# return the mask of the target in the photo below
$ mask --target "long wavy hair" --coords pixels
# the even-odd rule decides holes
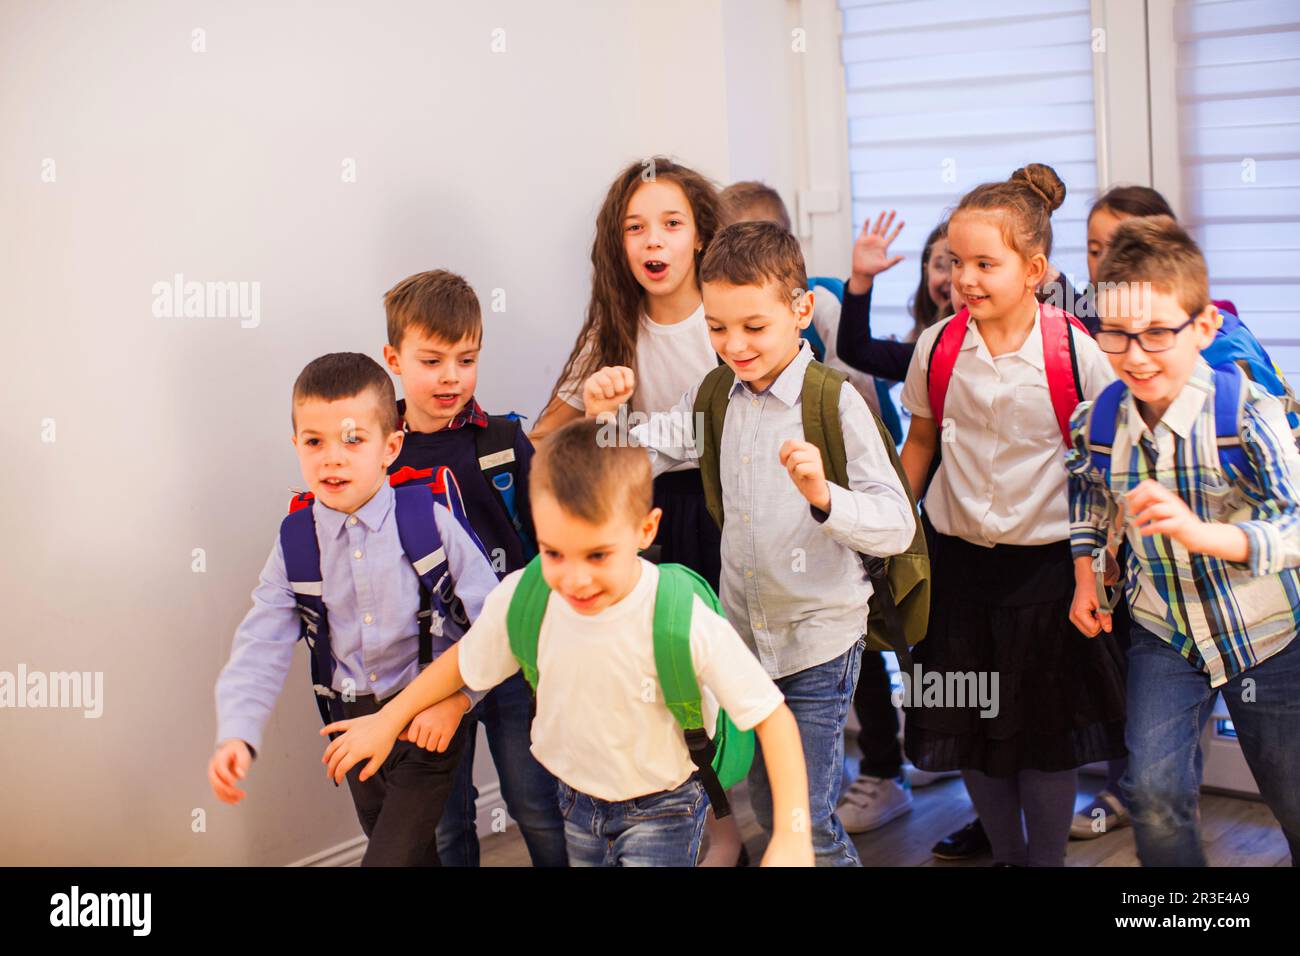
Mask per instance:
[[[700,261],[719,226],[719,201],[716,186],[701,174],[664,156],[657,156],[633,163],[620,172],[611,184],[597,216],[591,259],[593,268],[591,293],[583,326],[546,403],[553,401],[561,384],[575,374],[580,382],[599,368],[611,365],[631,366],[634,361],[641,312],[645,293],[630,267],[624,245],[624,221],[630,199],[643,182],[662,179],[678,184],[689,202],[700,250],[695,254],[695,276],[698,285]],[[592,351],[582,359],[585,344],[592,341]]]
[[[936,226],[926,238],[921,257],[919,284],[909,302],[909,308],[914,321],[914,326],[908,337],[907,341],[916,341],[924,330],[941,318],[938,304],[934,302],[929,293],[928,266],[936,243],[947,236],[947,220],[945,219]]]

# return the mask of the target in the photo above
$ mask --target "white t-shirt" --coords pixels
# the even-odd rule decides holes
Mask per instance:
[[[838,357],[836,344],[842,303],[825,287],[815,287],[814,291],[814,306],[812,324],[821,338],[825,348],[825,364],[846,373],[849,382],[862,396],[872,410],[879,416],[881,410],[874,377],[843,362]]]
[[[630,403],[631,411],[649,414],[670,410],[688,390],[696,386],[719,362],[711,343],[702,303],[693,313],[681,322],[666,325],[654,322],[644,312],[641,316],[634,363],[636,386]],[[571,375],[558,389],[557,396],[573,407],[583,410],[582,381]],[[581,368],[592,347],[589,340],[575,364]],[[673,467],[672,471],[688,470],[695,467],[692,462]]]
[[[979,331],[979,323],[971,319],[948,388],[942,413],[949,424],[937,423],[943,461],[927,492],[924,507],[936,530],[979,545],[1040,545],[1070,538],[1064,440],[1053,408],[1045,374],[1040,310],[1021,349],[993,358]],[[951,317],[926,329],[920,336],[904,384],[903,403],[914,415],[933,419],[928,393],[927,374],[931,349]],[[1085,400],[1093,399],[1115,378],[1108,361],[1092,337],[1070,326]]]
[[[545,768],[574,789],[603,800],[620,801],[678,787],[695,771],[680,728],[664,705],[653,653],[653,611],[659,572],[657,566],[639,558],[640,577],[628,596],[595,615],[579,615],[560,595],[551,594],[539,636],[536,714],[532,727],[532,753]],[[691,651],[704,706],[705,727],[713,731],[719,702],[739,729],[750,729],[772,713],[784,697],[729,623],[696,598],[692,615]],[[511,573],[490,593],[476,622],[459,643],[460,670],[470,689],[489,689],[520,669],[510,649],[506,621],[510,601],[523,570]]]

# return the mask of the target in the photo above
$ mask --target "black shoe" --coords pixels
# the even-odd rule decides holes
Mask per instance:
[[[973,822],[950,834],[934,845],[931,852],[936,858],[944,860],[962,860],[969,859],[991,852],[991,845],[979,819],[977,817]]]

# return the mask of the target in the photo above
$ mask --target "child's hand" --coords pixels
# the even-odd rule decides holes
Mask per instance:
[[[1131,520],[1143,536],[1162,534],[1180,542],[1191,550],[1196,550],[1196,536],[1204,524],[1181,498],[1155,480],[1148,479],[1143,481],[1126,495],[1126,504]]]
[[[222,801],[231,804],[237,804],[246,796],[246,792],[238,788],[237,781],[246,777],[252,758],[247,744],[242,740],[232,738],[221,743],[211,758],[208,767],[208,778],[214,794]]]
[[[860,280],[871,280],[878,274],[891,268],[904,259],[902,255],[890,257],[888,253],[889,246],[898,236],[905,223],[900,221],[891,234],[889,231],[896,213],[892,209],[888,214],[880,213],[873,227],[869,218],[864,222],[862,230],[853,246],[851,264],[852,276]]]
[[[352,767],[367,757],[371,758],[359,775],[359,781],[366,781],[378,771],[391,751],[399,732],[391,727],[381,712],[332,723],[321,729],[322,736],[341,732],[341,736],[331,741],[323,755],[322,763],[327,764],[327,775],[337,784],[341,784]]]
[[[815,860],[810,833],[806,831],[801,832],[785,831],[774,833],[761,860],[760,867],[785,866],[810,867],[815,866]]]
[[[825,477],[821,454],[817,447],[806,441],[790,439],[782,444],[779,451],[780,462],[787,470],[797,489],[813,506],[828,513],[831,505],[829,487]]]
[[[1112,615],[1101,611],[1096,592],[1095,580],[1085,581],[1077,578],[1074,597],[1071,604],[1069,615],[1071,621],[1081,633],[1090,638],[1095,637],[1101,631],[1112,632]]]
[[[621,366],[600,368],[585,381],[583,389],[583,399],[587,417],[598,417],[616,412],[619,407],[630,399],[635,387],[635,374],[631,368]]]
[[[469,710],[470,700],[464,693],[459,692],[417,714],[399,736],[398,740],[407,741],[432,752],[444,752],[450,744],[464,714]]]

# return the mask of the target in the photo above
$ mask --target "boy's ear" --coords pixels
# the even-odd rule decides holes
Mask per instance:
[[[1203,349],[1211,344],[1222,322],[1222,317],[1217,307],[1211,302],[1195,317],[1193,327],[1197,333],[1197,349]]]
[[[654,506],[642,522],[638,542],[638,551],[645,550],[654,542],[662,515],[662,509]]]
[[[389,435],[386,444],[384,459],[384,466],[385,470],[395,461],[399,454],[403,445],[405,436],[403,431],[399,429]]]
[[[399,354],[397,350],[387,343],[383,348],[383,353],[386,365],[393,374],[399,377],[401,376]]]
[[[806,289],[799,294],[792,307],[796,315],[798,327],[802,330],[807,328],[811,323],[814,311],[815,293],[812,289]]]

